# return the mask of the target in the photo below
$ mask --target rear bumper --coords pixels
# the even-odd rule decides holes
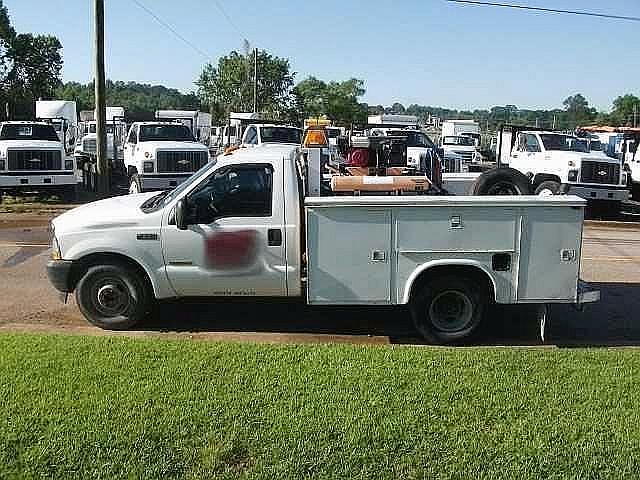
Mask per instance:
[[[47,263],[46,268],[48,279],[55,289],[63,293],[69,293],[73,291],[74,287],[71,283],[72,278],[71,273],[73,262],[66,260],[52,260]]]
[[[582,198],[589,200],[620,201],[625,201],[629,199],[629,190],[624,186],[619,188],[608,186],[599,186],[575,185],[567,184],[567,194],[575,195]]]
[[[56,172],[49,173],[45,172],[31,173],[22,172],[0,175],[0,188],[9,188],[40,187],[51,187],[69,185],[75,185],[77,182],[74,171],[66,171],[64,172]]]
[[[146,191],[165,190],[174,188],[183,182],[193,174],[193,172],[189,173],[181,174],[172,174],[160,175],[162,174],[151,175],[139,174],[138,176],[142,190]]]

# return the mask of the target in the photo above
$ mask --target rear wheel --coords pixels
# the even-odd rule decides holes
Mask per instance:
[[[495,168],[484,173],[477,178],[473,187],[473,195],[529,195],[531,192],[531,185],[528,177],[517,170],[510,168]]]
[[[113,264],[109,265],[98,265],[89,268],[79,281],[75,291],[76,300],[82,313],[90,323],[104,329],[120,330],[130,328],[143,319],[151,308],[152,300],[152,292],[144,278],[137,271],[120,265]]]
[[[434,344],[446,344],[461,341],[470,337],[479,324],[486,308],[488,294],[476,277],[452,276],[439,276],[428,280],[410,301],[410,309],[415,326],[425,339]]]

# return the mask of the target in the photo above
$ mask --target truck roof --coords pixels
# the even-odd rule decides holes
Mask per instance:
[[[131,125],[183,125],[183,124],[179,122],[158,120],[156,121],[145,121],[135,122]]]
[[[0,122],[0,125],[5,124],[9,124],[28,125],[35,125],[33,124],[40,125],[51,125],[50,123],[42,121],[34,121],[25,120],[21,121],[8,121]]]
[[[267,149],[257,148],[240,148],[227,155],[220,155],[217,157],[218,161],[222,164],[231,162],[236,163],[240,161],[244,163],[255,163],[274,162],[279,161],[286,157],[291,157],[293,152],[300,147],[283,144],[273,144],[273,146]]]

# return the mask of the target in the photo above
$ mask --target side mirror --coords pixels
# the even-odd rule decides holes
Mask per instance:
[[[175,210],[175,219],[176,225],[179,230],[186,230],[188,227],[188,223],[187,212],[188,208],[187,201],[183,198],[177,202]]]

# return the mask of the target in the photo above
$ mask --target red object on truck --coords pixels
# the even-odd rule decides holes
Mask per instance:
[[[351,148],[348,154],[347,162],[349,166],[354,167],[369,167],[369,148]]]

